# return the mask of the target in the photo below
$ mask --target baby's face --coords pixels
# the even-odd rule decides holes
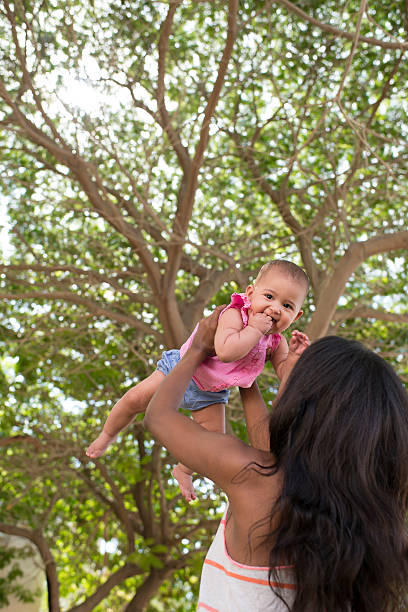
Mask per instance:
[[[305,298],[306,288],[304,284],[299,282],[283,271],[276,268],[265,273],[257,282],[256,285],[251,285],[246,289],[246,294],[251,303],[251,311],[253,314],[260,313],[264,313],[271,317],[272,321],[272,326],[269,333],[278,333],[285,330],[296,320],[300,317],[303,312],[301,307]]]

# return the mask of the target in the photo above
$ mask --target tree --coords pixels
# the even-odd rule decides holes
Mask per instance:
[[[154,597],[187,611],[194,598],[201,554],[207,547],[217,520],[212,487],[204,488],[198,505],[184,506],[169,477],[172,458],[145,436],[139,422],[121,437],[118,447],[105,459],[90,463],[82,452],[115,401],[127,387],[151,371],[160,348],[180,346],[206,308],[226,301],[232,289],[244,288],[264,260],[281,256],[303,264],[312,282],[304,327],[313,339],[331,332],[358,338],[384,354],[407,381],[406,350],[407,204],[405,66],[407,17],[400,5],[368,7],[367,2],[245,2],[79,2],[4,0],[0,20],[2,37],[0,93],[2,197],[6,199],[12,244],[1,270],[3,376],[0,383],[4,401],[0,413],[2,430],[0,531],[28,538],[41,552],[47,574],[50,609],[91,610],[127,606],[126,610],[158,609]],[[263,381],[272,395],[277,382],[268,372]],[[191,593],[181,598],[181,575],[191,586]],[[232,425],[242,435],[241,421]]]

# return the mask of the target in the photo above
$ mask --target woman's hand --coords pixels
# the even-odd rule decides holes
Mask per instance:
[[[215,355],[214,344],[214,339],[220,314],[226,306],[224,305],[220,305],[215,308],[211,315],[201,320],[198,326],[196,334],[194,336],[191,347],[199,350],[210,356]]]

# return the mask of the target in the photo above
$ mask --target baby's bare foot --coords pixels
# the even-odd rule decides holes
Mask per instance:
[[[188,502],[196,499],[196,497],[193,484],[192,475],[190,472],[185,471],[185,468],[179,464],[174,467],[172,473],[173,477],[177,480],[181,492],[183,496]]]
[[[86,451],[86,455],[91,458],[96,458],[101,456],[115,439],[115,436],[110,436],[102,431],[100,435],[93,441]]]

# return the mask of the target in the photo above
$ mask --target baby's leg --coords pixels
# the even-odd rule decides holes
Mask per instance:
[[[212,404],[200,410],[192,411],[192,415],[195,421],[209,431],[225,433],[225,404]],[[192,477],[193,472],[186,466],[180,463],[178,463],[173,469],[172,474],[179,484],[181,493],[188,502],[196,499]]]
[[[101,456],[115,439],[119,432],[133,421],[136,415],[145,411],[150,400],[165,376],[163,372],[157,370],[147,378],[128,390],[114,406],[106,421],[102,431],[86,450],[87,457],[96,458]]]

